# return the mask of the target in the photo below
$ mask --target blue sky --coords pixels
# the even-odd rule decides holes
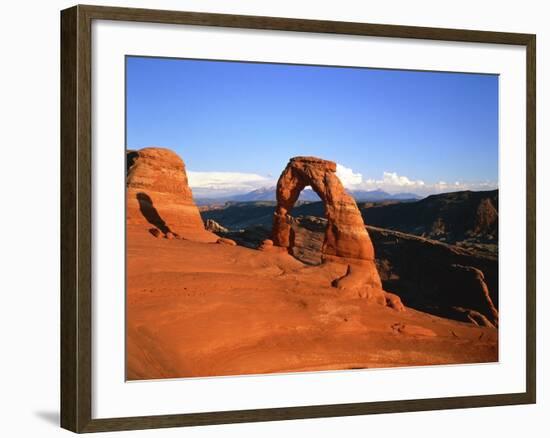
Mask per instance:
[[[236,193],[274,184],[291,156],[312,155],[335,161],[339,164],[338,173],[347,188],[369,190],[381,188],[390,192],[410,192],[425,194],[466,189],[478,190],[496,188],[498,179],[498,76],[490,75],[249,63],[133,57],[127,57],[127,148],[137,149],[148,146],[162,146],[175,150],[186,162],[191,186],[197,196]]]

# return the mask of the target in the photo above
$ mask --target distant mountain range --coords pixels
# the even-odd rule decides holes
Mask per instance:
[[[235,202],[276,201],[276,186],[270,187],[263,187],[244,194],[216,198],[196,197],[197,204],[202,205],[218,202],[226,202],[230,201]],[[423,197],[413,193],[401,193],[391,194],[379,189],[369,191],[361,190],[348,190],[348,193],[358,202],[375,202],[391,200],[418,200]],[[301,201],[316,202],[321,200],[312,189],[308,187],[301,192],[299,199]]]

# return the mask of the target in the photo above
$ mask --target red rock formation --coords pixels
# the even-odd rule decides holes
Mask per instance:
[[[296,157],[291,159],[279,179],[277,186],[277,207],[274,215],[273,240],[275,245],[285,247],[291,246],[290,237],[291,223],[288,217],[288,212],[292,209],[302,190],[309,185],[319,196],[325,205],[325,215],[328,221],[322,253],[325,259],[343,258],[348,259],[374,261],[374,249],[365,228],[361,215],[353,198],[347,193],[336,175],[336,163],[313,157]]]
[[[483,198],[480,202],[476,211],[473,230],[474,234],[485,234],[494,233],[498,228],[498,211],[495,207],[491,199],[492,198]]]
[[[217,243],[219,244],[223,244],[232,246],[236,246],[237,244],[234,240],[227,238],[225,238],[221,237],[217,239]]]
[[[273,241],[270,239],[264,239],[258,248],[261,251],[268,251],[272,249],[273,247]]]
[[[166,237],[171,238],[177,237],[192,240],[206,242],[216,242],[219,237],[205,230],[199,211],[193,200],[192,193],[189,187],[184,163],[176,153],[164,148],[145,148],[138,151],[127,151],[127,226],[146,226],[148,231],[152,225]]]
[[[276,193],[277,197],[277,205],[274,215],[272,238],[274,246],[287,248],[291,251],[293,244],[291,236],[292,222],[289,213],[304,188],[309,185],[318,195],[324,203],[327,225],[322,250],[322,262],[335,262],[349,265],[345,276],[333,282],[333,286],[359,296],[381,304],[387,304],[402,311],[402,305],[397,297],[388,297],[382,289],[381,281],[375,265],[374,249],[366,229],[360,212],[354,200],[346,191],[336,175],[336,163],[314,157],[294,157],[289,162],[278,180]]]

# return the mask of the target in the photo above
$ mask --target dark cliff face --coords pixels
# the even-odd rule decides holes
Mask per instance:
[[[464,249],[459,247],[407,234],[374,227],[367,227],[375,248],[378,267],[385,289],[399,295],[407,305],[415,308],[442,316],[468,320],[467,312],[463,312],[461,309],[473,310],[482,314],[493,324],[498,324],[498,314],[494,315],[498,307],[498,260],[496,256]]]
[[[359,206],[366,224],[439,240],[443,240],[449,243],[453,243],[470,239],[496,243],[498,239],[498,190],[477,192],[466,191],[429,196],[424,199],[415,202],[384,204],[363,204]]]

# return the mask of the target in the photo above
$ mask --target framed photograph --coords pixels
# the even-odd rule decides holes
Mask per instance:
[[[76,433],[535,403],[535,35],[436,28],[88,6],[76,6],[61,12],[61,275],[61,424]]]

